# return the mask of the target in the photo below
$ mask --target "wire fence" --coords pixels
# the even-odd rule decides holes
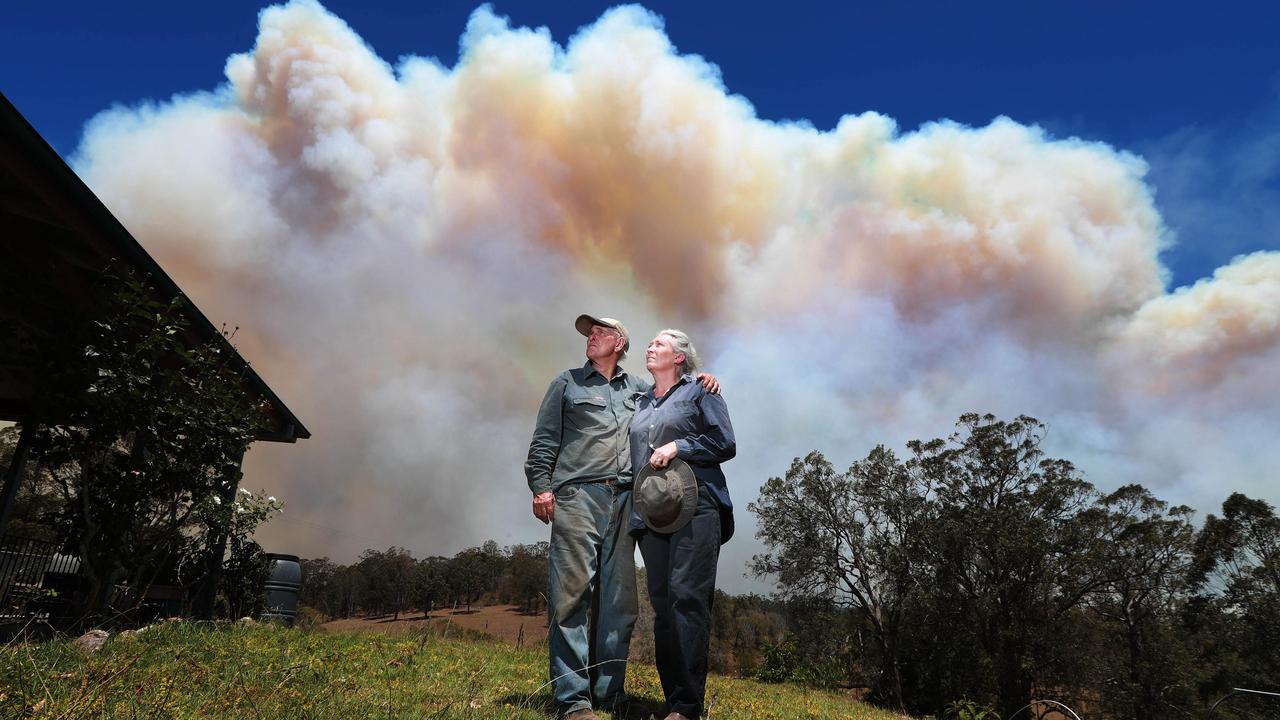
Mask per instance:
[[[42,601],[56,596],[59,590],[77,581],[81,564],[78,558],[60,553],[58,544],[10,534],[0,535],[0,617],[18,619],[36,610]]]
[[[1274,720],[1280,717],[1280,692],[1274,692],[1243,688],[1236,688],[1221,698],[1211,707],[1206,720],[1222,719],[1259,720]]]

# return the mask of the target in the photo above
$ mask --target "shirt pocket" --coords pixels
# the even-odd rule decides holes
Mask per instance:
[[[663,434],[670,440],[680,439],[698,434],[702,426],[700,409],[694,401],[679,400],[668,403],[662,418],[665,431]]]
[[[610,424],[612,415],[608,409],[608,402],[605,397],[594,395],[582,395],[568,398],[569,402],[566,412],[566,420],[568,424],[581,429],[593,429]]]

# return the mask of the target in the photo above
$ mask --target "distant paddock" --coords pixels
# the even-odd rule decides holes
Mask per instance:
[[[419,612],[401,613],[399,619],[393,619],[392,615],[359,617],[333,620],[320,626],[327,632],[376,632],[390,634],[401,634],[409,632],[427,623],[443,619],[464,628],[486,633],[513,645],[519,639],[522,627],[525,643],[543,642],[547,637],[546,616],[544,612],[533,615],[524,614],[519,606],[509,605],[474,607],[470,612],[463,610],[437,610],[426,616]]]

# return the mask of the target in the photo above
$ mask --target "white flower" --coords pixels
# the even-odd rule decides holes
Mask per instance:
[[[241,488],[237,491],[247,496],[252,496],[252,493],[246,489],[242,488]]]
[[[217,496],[213,496],[213,502],[218,505],[222,505],[222,501],[221,498]]]
[[[268,496],[268,501],[272,503],[278,502],[276,498],[273,496]]]

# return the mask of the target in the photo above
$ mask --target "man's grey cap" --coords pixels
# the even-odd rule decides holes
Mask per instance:
[[[591,328],[596,325],[608,327],[616,330],[620,333],[624,340],[623,352],[629,351],[629,333],[623,324],[619,321],[615,319],[606,317],[597,317],[586,314],[582,314],[575,320],[575,327],[579,333],[585,336],[590,336]]]
[[[697,482],[691,467],[685,461],[675,458],[664,469],[656,469],[647,462],[637,478],[633,494],[634,507],[649,528],[658,533],[673,533],[685,526],[691,519],[696,511],[698,500]]]

